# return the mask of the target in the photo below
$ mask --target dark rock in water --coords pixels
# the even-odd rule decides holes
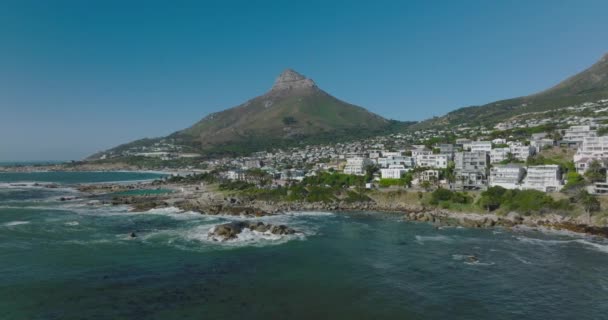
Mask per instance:
[[[294,234],[297,232],[295,230],[287,226],[283,225],[277,225],[265,224],[262,222],[253,222],[237,221],[216,226],[209,234],[209,236],[219,237],[223,240],[228,240],[236,238],[244,229],[249,229],[253,231],[262,232],[269,232],[273,234],[282,235]]]
[[[230,223],[223,224],[215,227],[212,233],[212,235],[221,237],[226,240],[236,238],[237,235],[242,232],[243,229],[249,225],[244,222],[232,222]]]
[[[131,232],[130,234],[130,238],[136,238],[137,236],[135,232]]]

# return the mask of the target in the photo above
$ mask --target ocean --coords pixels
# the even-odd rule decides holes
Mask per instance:
[[[71,186],[76,183],[154,179],[153,174],[95,172],[91,173],[60,173],[0,174],[0,319],[376,319],[606,319],[608,314],[608,241],[578,235],[527,230],[512,231],[497,229],[435,228],[429,224],[404,221],[399,215],[368,212],[345,213],[295,212],[284,215],[250,219],[276,224],[285,224],[299,231],[296,235],[278,236],[247,232],[234,241],[218,242],[207,239],[207,233],[215,225],[243,218],[210,216],[168,208],[133,214],[127,207],[90,205],[87,200],[58,201],[62,197],[79,195]],[[33,182],[53,182],[61,185],[53,189],[36,186]],[[133,240],[128,236],[132,231],[138,235]]]

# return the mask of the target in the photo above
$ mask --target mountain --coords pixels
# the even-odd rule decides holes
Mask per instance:
[[[274,146],[284,146],[295,143],[331,141],[342,138],[353,138],[380,133],[409,124],[388,120],[365,109],[337,99],[319,88],[314,81],[288,68],[279,75],[270,91],[233,108],[210,114],[190,127],[163,138],[138,140],[92,156],[96,158],[101,154],[117,154],[126,150],[156,145],[161,141],[171,141],[172,144],[186,147],[188,151],[211,153],[225,151],[254,151]]]
[[[475,106],[458,109],[440,117],[436,117],[416,124],[412,128],[420,129],[438,127],[453,126],[462,124],[471,125],[484,125],[493,124],[512,117],[526,113],[553,110],[588,102],[594,102],[598,100],[608,98],[608,53],[597,62],[587,69],[544,91],[527,96],[493,102],[482,106]]]
[[[315,135],[321,132],[349,129],[379,129],[387,126],[389,121],[360,107],[341,101],[318,88],[314,81],[288,68],[279,75],[270,91],[263,95],[252,99],[238,106],[219,112],[211,114],[201,120],[189,128],[175,133],[173,137],[190,137],[201,142],[202,146],[221,144],[246,140],[256,137],[261,139],[266,138],[288,138]]]

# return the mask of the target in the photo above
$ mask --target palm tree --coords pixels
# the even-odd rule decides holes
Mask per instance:
[[[594,196],[590,194],[585,190],[581,190],[577,196],[577,200],[580,202],[588,216],[588,224],[591,224],[591,213],[594,212],[599,211],[601,207],[601,205],[598,199]]]

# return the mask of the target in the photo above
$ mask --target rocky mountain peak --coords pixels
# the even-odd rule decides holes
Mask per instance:
[[[271,90],[272,91],[277,91],[297,89],[306,88],[314,88],[317,86],[312,79],[307,78],[299,73],[291,69],[287,69],[281,73],[276,80]]]

